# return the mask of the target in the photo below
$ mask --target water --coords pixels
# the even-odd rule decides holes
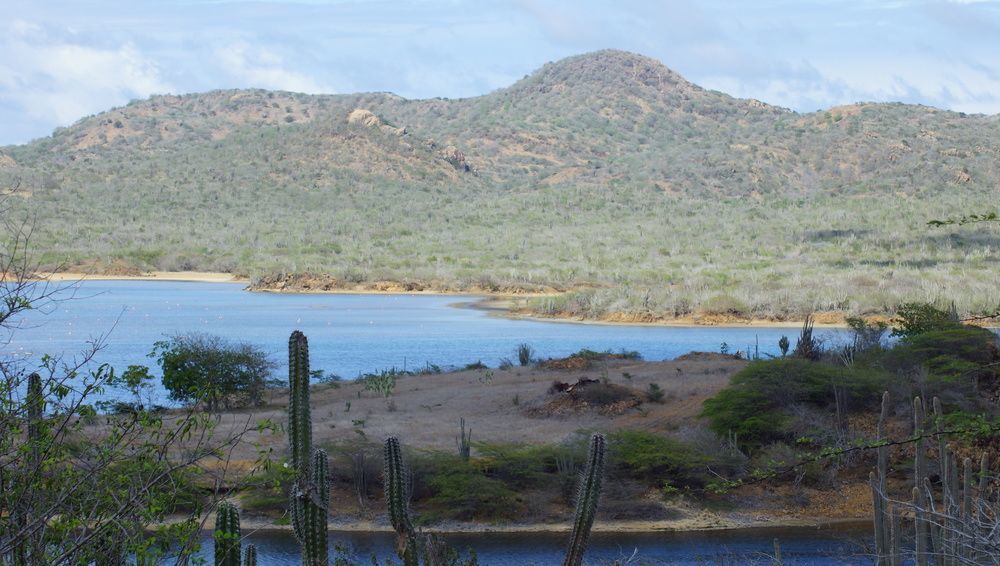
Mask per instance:
[[[777,339],[788,334],[793,342],[798,329],[628,326],[581,324],[506,319],[475,308],[455,308],[454,304],[476,302],[474,296],[297,294],[248,293],[241,284],[133,281],[87,281],[73,285],[74,298],[58,303],[51,313],[30,312],[24,322],[29,327],[15,331],[9,343],[0,335],[0,354],[37,361],[42,354],[71,357],[86,349],[88,340],[108,333],[107,346],[96,359],[121,369],[131,364],[155,366],[155,361],[147,356],[155,342],[171,335],[198,331],[246,341],[262,348],[279,363],[278,376],[284,375],[288,333],[297,328],[309,336],[312,367],[352,379],[361,373],[391,368],[419,369],[430,363],[446,368],[462,366],[479,360],[494,368],[502,358],[516,359],[515,349],[519,343],[529,343],[540,357],[559,357],[587,348],[594,350],[635,350],[647,360],[667,360],[692,351],[718,351],[725,341],[731,352],[753,350],[758,340],[761,355],[778,354]],[[153,391],[154,402],[165,403],[165,391]],[[843,331],[823,331],[819,334],[835,340]]]
[[[860,526],[819,529],[811,528],[760,528],[730,531],[639,533],[594,533],[587,551],[585,564],[604,565],[636,555],[632,564],[773,564],[773,539],[779,539],[784,563],[817,565],[872,564],[863,544],[871,538],[870,527]],[[469,548],[475,549],[481,565],[559,565],[563,558],[568,535],[547,533],[491,533],[487,534],[451,534],[444,537],[451,546],[466,555]],[[332,544],[338,543],[348,548],[347,556],[361,564],[371,564],[372,554],[383,563],[394,557],[394,535],[390,533],[336,533],[331,536],[331,556],[337,556]],[[281,532],[255,532],[245,537],[244,546],[251,542],[257,545],[262,563],[277,565],[299,565],[299,548],[290,534]],[[211,558],[211,539],[206,537],[200,556]]]

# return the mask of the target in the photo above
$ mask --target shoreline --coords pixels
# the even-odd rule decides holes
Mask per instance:
[[[486,296],[478,301],[452,304],[459,308],[471,308],[488,312],[492,316],[517,320],[526,320],[540,322],[592,325],[654,327],[703,328],[715,327],[722,328],[801,328],[805,320],[776,321],[767,319],[754,319],[738,320],[714,319],[709,317],[701,318],[694,316],[679,317],[671,319],[657,319],[648,321],[636,320],[629,320],[618,313],[611,313],[604,319],[590,319],[573,315],[545,315],[519,309],[508,303],[520,297],[500,296]],[[847,324],[842,322],[814,322],[814,328],[848,328]]]
[[[805,320],[736,319],[709,315],[691,315],[669,319],[637,320],[635,316],[624,313],[608,313],[602,318],[592,319],[570,314],[547,315],[526,310],[513,304],[518,299],[558,295],[559,292],[532,292],[516,293],[491,291],[479,289],[460,290],[426,288],[422,289],[408,289],[395,282],[373,282],[367,285],[361,284],[351,288],[250,288],[251,279],[229,273],[184,271],[177,272],[151,271],[138,275],[81,273],[77,272],[42,273],[37,279],[58,282],[97,281],[162,281],[212,283],[237,283],[248,285],[243,289],[248,292],[282,294],[349,295],[401,295],[455,297],[477,297],[477,300],[457,302],[448,305],[455,308],[469,308],[486,312],[491,316],[516,320],[556,323],[617,326],[697,328],[713,327],[724,328],[801,328]],[[848,327],[845,320],[847,313],[839,311],[819,312],[820,320],[814,321],[814,328],[841,329]],[[1000,322],[982,321],[978,326],[989,328],[1000,328]],[[888,322],[890,318],[882,316],[874,319]]]
[[[850,518],[808,517],[800,518],[784,517],[771,520],[756,518],[743,521],[708,515],[693,518],[658,521],[615,521],[603,523],[595,521],[591,532],[598,533],[623,534],[724,532],[744,532],[795,529],[835,529],[871,526],[871,519],[866,517]],[[469,523],[446,523],[422,528],[424,532],[445,535],[508,534],[569,534],[573,524],[537,523],[517,523],[496,525]],[[327,533],[374,534],[386,534],[394,532],[391,525],[364,520],[338,522],[332,518]],[[292,525],[279,525],[251,515],[240,519],[244,532],[292,533]],[[212,522],[206,522],[204,531],[213,531]]]
[[[238,283],[249,284],[250,280],[230,273],[183,271],[176,272],[156,271],[151,271],[138,275],[99,274],[72,272],[40,273],[36,280],[42,281],[65,282],[90,281],[165,281],[211,283]]]

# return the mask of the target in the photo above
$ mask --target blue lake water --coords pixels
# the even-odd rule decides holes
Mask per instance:
[[[760,564],[774,564],[774,538],[779,540],[784,564],[833,565],[873,563],[864,545],[870,544],[871,534],[869,527],[859,525],[854,527],[753,529],[729,531],[638,533],[596,533],[591,537],[584,563],[588,565],[609,565],[633,557],[629,564],[643,565]],[[445,534],[446,542],[467,557],[470,548],[475,550],[479,562],[485,566],[508,565],[559,565],[564,555],[568,535],[544,533]],[[372,556],[378,557],[380,564],[395,564],[394,535],[387,533],[336,533],[331,536],[331,557],[344,556],[362,564],[370,564]],[[244,546],[252,541],[257,547],[262,563],[289,566],[299,564],[299,548],[289,533],[259,532],[245,535]],[[211,559],[211,539],[206,537],[200,555]],[[345,549],[338,552],[332,548],[336,543]]]
[[[727,343],[731,352],[759,347],[761,355],[778,353],[777,341],[787,334],[794,344],[797,328],[664,327],[584,324],[508,319],[474,308],[458,308],[453,305],[477,301],[478,297],[415,295],[278,294],[245,292],[241,284],[133,281],[87,281],[72,285],[73,298],[59,303],[49,313],[31,312],[23,322],[28,327],[16,331],[10,340],[0,335],[0,354],[36,360],[43,354],[71,357],[85,349],[89,339],[108,333],[107,346],[96,359],[120,369],[133,364],[155,366],[155,360],[146,357],[155,342],[173,334],[203,332],[252,343],[270,353],[279,364],[278,377],[286,372],[287,338],[293,329],[303,330],[310,340],[311,367],[352,379],[361,373],[391,368],[419,369],[429,363],[445,367],[463,366],[478,360],[495,367],[503,357],[516,360],[515,347],[528,342],[540,358],[564,356],[584,348],[595,350],[635,350],[648,360],[670,359],[692,351],[719,351],[722,343]],[[821,330],[819,335],[833,341],[844,335],[842,330]],[[164,402],[162,390],[156,400]]]

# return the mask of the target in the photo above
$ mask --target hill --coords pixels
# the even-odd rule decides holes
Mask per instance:
[[[651,58],[618,51],[600,51],[551,63],[505,89],[469,99],[407,100],[391,94],[311,95],[250,90],[153,97],[93,116],[29,144],[0,148],[0,187],[21,183],[16,201],[40,220],[34,242],[48,265],[63,261],[96,270],[215,270],[248,274],[313,273],[347,285],[390,280],[443,289],[556,289],[599,287],[546,310],[592,316],[613,310],[637,317],[682,315],[702,306],[736,314],[780,317],[815,309],[881,311],[901,300],[955,299],[968,311],[1000,305],[995,276],[997,230],[992,226],[929,230],[924,223],[1000,199],[1000,116],[969,115],[904,104],[857,104],[806,115],[700,88]]]

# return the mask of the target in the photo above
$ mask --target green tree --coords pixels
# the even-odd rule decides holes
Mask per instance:
[[[184,403],[204,402],[209,412],[225,408],[253,405],[259,405],[268,386],[275,383],[272,379],[272,373],[276,366],[263,351],[247,343],[235,343],[218,336],[200,333],[173,336],[167,340],[156,342],[149,356],[157,359],[162,371],[162,382],[173,400]]]
[[[897,308],[892,332],[892,336],[910,337],[925,333],[934,331],[952,329],[960,327],[961,323],[956,315],[947,311],[939,309],[929,303],[904,303]]]

